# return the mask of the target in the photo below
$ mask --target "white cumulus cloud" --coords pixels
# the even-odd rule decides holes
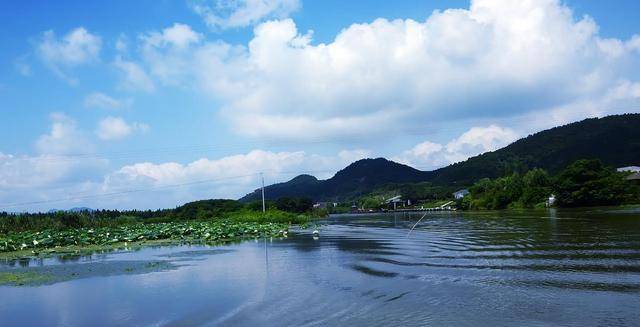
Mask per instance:
[[[78,129],[76,121],[63,113],[56,112],[49,115],[52,123],[50,132],[39,137],[35,144],[38,152],[42,154],[50,154],[61,155],[85,153],[92,152],[95,148],[86,138],[83,132]]]
[[[55,73],[71,82],[75,82],[75,78],[68,76],[66,70],[70,68],[98,60],[102,44],[101,38],[82,27],[79,27],[69,32],[61,38],[58,38],[52,30],[44,32],[40,41],[37,46],[37,51],[41,58]]]
[[[170,162],[153,163],[143,162],[126,165],[111,171],[106,171],[108,161],[101,159],[46,155],[35,157],[18,157],[0,153],[0,172],[0,205],[29,202],[23,205],[11,206],[10,210],[47,210],[53,207],[64,208],[75,206],[87,206],[95,208],[168,208],[194,200],[214,198],[239,198],[260,186],[260,172],[264,172],[265,182],[269,184],[286,181],[301,173],[309,173],[321,178],[327,178],[353,161],[367,157],[369,152],[363,149],[342,150],[333,155],[310,154],[302,151],[278,152],[255,150],[242,154],[227,156],[215,159],[203,158],[188,163]],[[29,204],[34,201],[46,201],[41,204]]]
[[[145,36],[143,36],[144,42],[154,46],[171,46],[181,50],[193,43],[196,43],[203,37],[191,29],[191,27],[185,24],[174,23],[174,25],[168,28],[163,29],[161,32],[152,32]]]
[[[491,125],[484,127],[474,127],[444,145],[428,141],[418,144],[411,149],[405,151],[401,154],[392,158],[393,160],[423,169],[429,170],[439,168],[454,163],[466,160],[470,157],[483,153],[496,150],[509,144],[518,139],[519,135],[513,130],[495,125]]]
[[[298,10],[301,6],[300,0],[209,0],[192,4],[192,9],[203,18],[206,24],[214,29],[221,29],[250,26],[268,19],[288,17],[292,13]]]
[[[179,50],[162,42],[149,41],[165,35],[167,30],[150,34],[142,40],[140,61],[150,72],[151,77],[165,84],[198,88],[221,102],[221,116],[229,121],[236,132],[247,135],[280,138],[321,137],[345,133],[375,133],[381,130],[370,127],[391,124],[409,129],[427,122],[490,117],[515,117],[535,113],[550,117],[561,107],[584,102],[597,103],[623,79],[635,84],[640,67],[639,36],[624,40],[599,37],[597,23],[588,16],[576,18],[571,10],[556,0],[524,1],[490,0],[473,0],[469,9],[452,9],[434,12],[423,21],[381,18],[369,23],[354,24],[344,29],[329,43],[314,44],[311,33],[300,32],[292,19],[267,21],[255,27],[253,39],[245,46],[191,37]],[[584,117],[591,114],[573,107],[575,116]],[[183,26],[179,29],[186,35],[200,35]],[[599,111],[607,113],[615,112],[617,108],[607,107]]]
[[[120,87],[125,90],[132,91],[140,91],[151,92],[155,90],[155,84],[142,67],[134,62],[125,60],[118,56],[113,63],[114,67],[119,70],[122,76]]]
[[[92,158],[79,158],[70,156],[51,154],[43,154],[35,156],[28,156],[24,155],[20,156],[0,153],[0,187],[7,189],[31,189],[34,193],[38,192],[39,188],[45,188],[53,186],[57,183],[62,181],[69,185],[70,182],[77,183],[86,181],[85,179],[99,180],[101,176],[100,173],[104,173],[108,163],[106,159]]]
[[[172,204],[177,204],[195,199],[210,198],[238,198],[252,191],[260,185],[260,172],[263,172],[267,184],[286,181],[302,173],[309,173],[321,178],[331,177],[335,172],[354,161],[368,156],[368,150],[358,149],[354,150],[344,150],[335,155],[324,155],[310,154],[302,151],[288,152],[275,152],[260,150],[254,150],[245,154],[233,155],[215,159],[204,158],[185,164],[173,162],[159,163],[144,162],[125,166],[105,177],[103,189],[112,190],[138,188],[160,188],[183,184],[188,184],[183,187],[179,187],[168,189],[164,192],[156,193],[148,198],[144,196],[137,197],[137,201],[156,203],[160,200]]]
[[[135,122],[130,124],[126,122],[123,118],[119,117],[114,117],[110,116],[101,120],[98,124],[98,126],[95,132],[98,137],[103,140],[117,140],[125,138],[135,132],[146,133],[149,129],[149,125],[142,123],[137,123]]]

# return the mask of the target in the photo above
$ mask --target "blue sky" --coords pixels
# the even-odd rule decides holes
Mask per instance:
[[[507,144],[530,133],[587,117],[639,111],[640,3],[636,1],[535,1],[530,3],[501,0],[454,1],[320,1],[289,0],[185,1],[117,1],[101,2],[73,1],[7,1],[0,3],[0,118],[4,123],[0,133],[0,210],[45,210],[54,207],[160,208],[202,198],[240,196],[258,186],[257,172],[264,171],[268,183],[284,181],[303,171],[324,178],[358,158],[383,156],[423,169],[434,169]]]

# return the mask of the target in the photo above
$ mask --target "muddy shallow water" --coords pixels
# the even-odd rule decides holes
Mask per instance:
[[[309,230],[294,231],[286,240],[252,240],[220,247],[188,246],[161,247],[88,256],[0,263],[0,271],[39,271],[54,276],[45,282],[30,286],[0,286],[0,320],[3,326],[30,326],[49,325],[72,326],[165,326],[270,325],[276,326],[361,325],[499,326],[504,325],[535,326],[640,326],[640,211],[636,209],[614,210],[594,209],[590,210],[468,213],[431,213],[408,234],[421,215],[404,214],[336,216],[326,220],[316,240]]]

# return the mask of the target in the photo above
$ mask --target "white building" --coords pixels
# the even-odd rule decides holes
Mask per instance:
[[[460,199],[469,194],[469,191],[467,189],[463,189],[458,191],[457,191],[453,193],[453,195],[456,200]]]
[[[388,205],[393,205],[393,209],[396,210],[398,205],[399,204],[403,206],[405,202],[402,200],[402,196],[398,195],[399,196],[396,196],[386,200],[385,203]]]
[[[620,172],[628,172],[639,173],[640,171],[640,167],[638,166],[630,166],[626,167],[623,167],[617,168],[617,171]]]

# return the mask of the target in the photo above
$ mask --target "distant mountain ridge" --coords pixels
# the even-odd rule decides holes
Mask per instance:
[[[599,159],[605,164],[617,167],[636,165],[640,164],[640,114],[626,114],[596,118],[592,118],[542,131],[528,136],[498,150],[485,153],[433,171],[422,171],[383,158],[358,160],[326,180],[319,180],[309,175],[300,175],[287,182],[270,185],[265,188],[265,196],[268,200],[283,197],[308,197],[318,201],[324,200],[339,201],[370,192],[374,188],[390,183],[406,183],[431,182],[437,185],[452,185],[467,186],[482,178],[495,178],[511,172],[523,172],[532,168],[542,168],[554,173],[576,160],[594,158]],[[259,200],[262,196],[259,189],[239,199],[243,201]]]
[[[66,210],[60,209],[51,209],[48,211],[49,213],[62,212],[78,213],[81,212],[92,212],[96,210],[91,208],[85,207],[75,207]]]
[[[495,178],[513,171],[523,171],[533,168],[542,168],[554,174],[578,159],[599,159],[606,165],[618,167],[636,165],[640,162],[640,114],[624,114],[597,118],[591,118],[542,131],[518,140],[503,148],[492,152],[488,152],[448,166],[430,172],[429,181],[439,184],[470,184],[484,177]]]
[[[275,184],[265,187],[265,199],[277,199],[281,197],[307,197],[317,200],[326,200],[339,201],[344,198],[356,196],[367,193],[375,187],[389,183],[410,183],[427,180],[427,173],[405,165],[382,158],[364,159],[356,161],[338,172],[332,178],[325,180],[319,180],[309,175],[300,175],[287,182]],[[261,190],[257,189],[239,200],[245,202],[261,199]]]

